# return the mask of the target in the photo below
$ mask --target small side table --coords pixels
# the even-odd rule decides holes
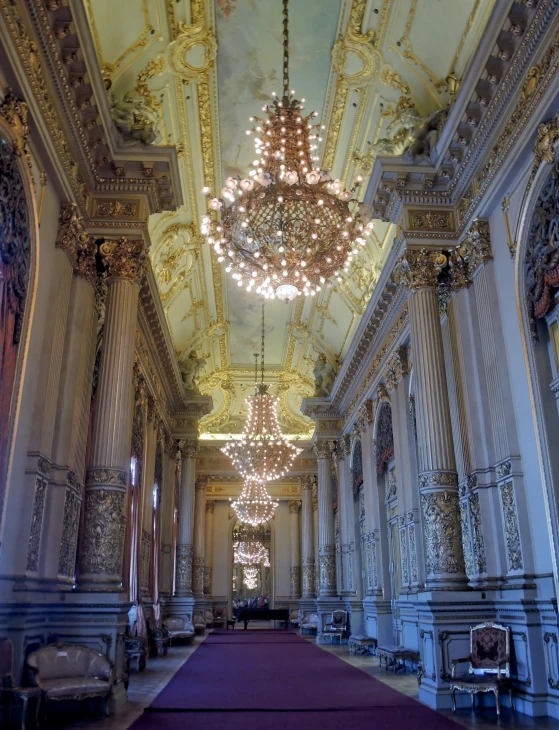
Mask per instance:
[[[11,706],[13,700],[21,700],[23,705],[22,711],[21,726],[22,730],[26,730],[26,724],[28,705],[29,699],[35,699],[36,703],[35,724],[39,725],[40,710],[43,693],[42,689],[38,687],[0,687],[0,693],[2,697],[4,705],[4,721],[8,724]]]
[[[229,627],[231,627],[233,631],[235,628],[235,619],[227,619],[226,622],[226,630],[229,630]]]
[[[354,636],[349,638],[349,653],[361,655],[371,653],[376,655],[377,642],[376,638],[361,636]]]
[[[406,666],[404,661],[410,660],[412,667],[412,672],[414,663],[418,664],[419,660],[419,653],[413,650],[408,649],[403,646],[396,646],[392,645],[388,646],[377,647],[377,654],[379,658],[379,667],[382,667],[383,659],[387,670],[392,666],[394,673],[401,669],[405,671]]]

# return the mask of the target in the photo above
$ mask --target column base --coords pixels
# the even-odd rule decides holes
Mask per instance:
[[[187,619],[191,621],[193,616],[194,609],[196,601],[193,595],[189,596],[174,596],[169,604],[167,604],[167,615],[170,616],[172,615]]]

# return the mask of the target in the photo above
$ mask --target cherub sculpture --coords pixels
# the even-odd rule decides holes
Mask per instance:
[[[198,382],[202,371],[206,362],[207,357],[197,357],[196,353],[192,351],[189,356],[184,362],[180,363],[180,369],[185,389],[188,392],[196,394],[200,394],[198,387]]]
[[[334,380],[334,372],[332,367],[326,358],[324,354],[320,353],[315,362],[313,373],[315,380],[315,397],[327,397],[330,393]]]
[[[157,139],[157,114],[145,96],[136,91],[128,91],[120,101],[115,94],[111,94],[111,114],[116,127],[122,136],[123,140],[128,143],[140,142],[146,145],[152,144]]]

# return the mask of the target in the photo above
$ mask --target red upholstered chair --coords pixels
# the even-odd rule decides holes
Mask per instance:
[[[471,694],[473,707],[475,699],[475,695],[479,692],[493,692],[496,700],[496,713],[500,715],[499,693],[503,691],[509,691],[510,705],[513,710],[512,691],[510,676],[510,628],[491,622],[487,622],[474,626],[470,631],[470,656],[452,660],[452,677],[450,681],[450,688],[453,710],[456,711],[455,690],[465,691]],[[461,663],[469,663],[468,673],[458,675],[456,671],[457,667]]]
[[[41,703],[43,692],[40,687],[20,687],[14,686],[13,671],[13,646],[11,640],[3,637],[0,641],[0,677],[1,681],[0,692],[2,696],[3,704],[3,723],[6,727],[9,722],[11,705],[13,701],[21,701],[23,705],[21,723],[22,730],[25,730],[28,704],[30,698],[36,699],[36,724],[38,724]]]

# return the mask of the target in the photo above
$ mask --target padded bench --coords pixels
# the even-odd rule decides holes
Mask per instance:
[[[349,654],[357,654],[361,655],[366,654],[376,654],[377,644],[377,639],[375,638],[359,635],[350,637],[348,641],[349,649]]]
[[[379,667],[382,667],[383,659],[387,671],[391,666],[394,672],[401,670],[405,671],[406,667],[406,660],[410,661],[413,670],[413,664],[418,665],[419,659],[419,652],[408,649],[403,646],[387,645],[387,646],[377,646],[377,655],[379,658]]]

